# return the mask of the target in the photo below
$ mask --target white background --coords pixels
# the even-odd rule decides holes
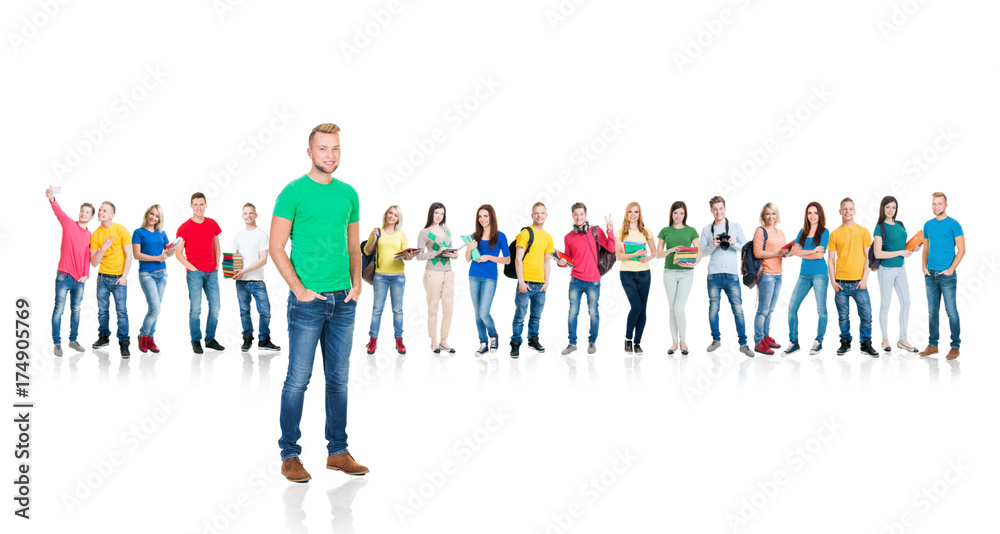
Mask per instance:
[[[9,500],[5,524],[27,532],[74,530],[175,532],[462,531],[903,532],[988,532],[989,508],[996,503],[995,360],[990,353],[997,270],[991,228],[999,71],[995,3],[890,1],[657,3],[457,2],[234,2],[94,3],[18,1],[4,3],[2,175],[6,215],[0,221],[4,279],[1,302],[12,322],[14,298],[28,297],[33,311],[32,520],[14,518]],[[476,205],[492,203],[509,238],[526,221],[533,201],[544,200],[558,248],[571,223],[569,205],[584,200],[596,224],[607,214],[620,228],[627,202],[640,200],[647,225],[658,233],[672,200],[687,200],[693,227],[709,224],[708,197],[722,193],[731,217],[750,232],[765,201],[779,205],[785,235],[794,236],[807,201],[819,200],[834,228],[838,200],[851,195],[870,229],[881,197],[891,191],[899,198],[899,218],[915,231],[930,217],[930,192],[943,189],[965,230],[968,253],[958,271],[963,342],[960,360],[922,359],[896,351],[875,361],[855,351],[836,357],[837,319],[830,291],[826,350],[819,356],[736,358],[732,315],[722,304],[723,349],[709,357],[705,266],[700,264],[687,308],[690,357],[666,356],[669,339],[661,262],[654,263],[643,359],[626,358],[620,348],[628,306],[615,271],[602,279],[600,352],[564,358],[568,273],[554,268],[542,323],[543,354],[475,362],[476,336],[464,262],[458,261],[451,359],[430,354],[420,264],[407,264],[405,360],[391,351],[391,313],[383,315],[381,350],[369,359],[364,354],[372,291],[364,286],[355,329],[348,433],[352,454],[373,471],[360,480],[324,469],[322,368],[306,395],[302,444],[312,483],[293,486],[277,476],[278,403],[287,357],[239,353],[240,320],[232,282],[223,281],[219,339],[229,350],[196,358],[189,352],[184,268],[172,260],[157,336],[160,355],[140,355],[134,342],[145,308],[134,264],[128,285],[133,357],[123,362],[115,351],[52,358],[49,323],[60,233],[43,194],[49,184],[63,187],[59,200],[72,216],[81,202],[115,202],[118,222],[134,231],[149,204],[161,203],[169,234],[189,216],[189,194],[203,190],[228,250],[245,201],[255,202],[266,230],[277,191],[310,168],[305,152],[309,129],[324,121],[342,126],[343,159],[336,176],[358,188],[365,233],[389,204],[400,204],[412,244],[433,201],[445,202],[453,232],[472,233]],[[906,262],[911,296],[910,342],[922,347],[927,341],[926,301],[917,257]],[[276,343],[286,346],[286,288],[271,264],[267,268]],[[772,336],[787,343],[787,303],[800,262],[788,259]],[[502,340],[510,335],[514,283],[501,279],[493,309]],[[87,283],[80,340],[88,347],[96,337],[95,284]],[[13,408],[3,427],[4,481],[15,478]],[[800,311],[800,336],[807,341],[817,323],[811,295]],[[744,309],[751,338],[756,292],[743,289]],[[894,299],[889,338],[899,335]],[[942,309],[942,350],[950,332]],[[926,488],[945,495],[913,498]],[[965,466],[956,480],[948,462]]]

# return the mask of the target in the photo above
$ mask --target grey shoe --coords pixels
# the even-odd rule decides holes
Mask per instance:
[[[753,351],[746,345],[742,345],[741,347],[740,345],[739,351],[743,353],[748,357],[753,358],[755,355]]]
[[[55,344],[54,347],[54,355],[57,357],[62,357],[63,355],[63,351],[60,344]]]
[[[822,343],[820,340],[815,340],[813,345],[809,352],[810,355],[815,355],[822,351],[823,348]]]
[[[596,353],[596,344],[594,343],[590,343],[588,344],[588,348],[587,350],[588,354],[592,354]]]
[[[81,345],[76,341],[71,341],[68,346],[70,348],[75,350],[79,352],[84,352],[85,350],[83,346]]]
[[[712,352],[719,348],[721,346],[721,342],[717,340],[713,340],[713,341],[706,349],[707,352]]]
[[[574,344],[569,344],[566,348],[561,351],[562,356],[563,355],[567,355],[577,350],[577,346]]]

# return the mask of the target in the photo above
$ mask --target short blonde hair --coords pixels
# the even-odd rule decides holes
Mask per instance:
[[[340,130],[340,127],[333,123],[322,123],[313,128],[308,139],[308,142],[311,147],[311,145],[314,137],[316,133],[339,134]]]
[[[855,204],[853,200],[849,197],[845,197],[845,198],[841,200],[840,205],[840,209],[843,209],[843,205],[847,202],[852,202],[850,203]]]
[[[759,219],[762,226],[766,226],[765,219],[764,220],[765,211],[769,208],[774,210],[776,217],[775,224],[780,223],[780,213],[778,209],[774,204],[769,202],[770,203],[765,204],[760,212]]]
[[[936,192],[932,193],[932,198],[935,197],[940,197],[944,198],[944,199],[947,204],[947,196],[942,192]]]
[[[399,230],[402,225],[402,215],[400,207],[397,205],[390,205],[385,211],[383,215],[382,226],[384,227],[388,224],[387,217],[390,210],[395,209],[397,213],[397,221],[394,226],[394,230]]]

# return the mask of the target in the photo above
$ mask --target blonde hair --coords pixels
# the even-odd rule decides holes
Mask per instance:
[[[946,195],[942,192],[935,192],[933,193],[932,194],[932,198],[935,197],[940,197],[944,198],[944,199],[947,204],[947,199]]]
[[[850,197],[846,197],[840,201],[840,209],[843,209],[843,207],[846,202],[850,202],[854,205],[854,201]]]
[[[313,128],[308,139],[308,142],[310,146],[316,133],[339,134],[341,128],[335,124],[331,123],[322,123]]]
[[[718,196],[713,196],[709,201],[710,210],[715,203],[722,203],[725,208],[726,204],[726,203],[723,197],[716,195]]]
[[[146,227],[148,214],[154,209],[156,209],[159,218],[157,223],[154,227],[154,231],[157,232],[162,231],[164,223],[164,219],[162,215],[162,210],[159,204],[155,204],[151,206],[144,212],[142,222],[140,228]]]
[[[390,210],[395,209],[397,213],[397,221],[394,226],[394,229],[398,231],[402,224],[402,215],[400,207],[397,205],[390,205],[385,211],[383,215],[382,225],[383,229],[388,223],[387,216]]]
[[[647,240],[651,237],[646,229],[643,221],[641,207],[638,202],[633,201],[627,205],[624,218],[620,232],[620,240],[624,242],[630,230],[630,223],[628,219],[628,214],[632,207],[636,207],[638,210],[637,228]]]
[[[765,204],[760,212],[759,219],[762,226],[767,226],[764,218],[765,212],[768,208],[772,209],[775,213],[776,217],[775,224],[780,223],[780,213],[778,209],[774,204],[769,202],[770,203]]]

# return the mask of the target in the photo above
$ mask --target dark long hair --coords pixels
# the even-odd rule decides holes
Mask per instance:
[[[810,207],[816,207],[819,219],[818,218],[817,228],[813,238],[813,243],[814,247],[820,245],[822,234],[825,229],[825,213],[820,203],[813,201],[807,205],[805,212],[804,223],[799,242],[800,246],[804,247],[806,242],[807,236],[811,226],[808,217],[808,211]]]
[[[891,196],[885,196],[881,201],[879,211],[878,224],[881,224],[885,222],[885,207],[890,203],[896,203],[896,212],[894,216],[894,221],[898,221],[899,210],[898,203],[895,197]]]
[[[669,226],[673,226],[673,212],[680,208],[684,210],[684,216],[682,224],[686,226],[686,223],[688,212],[685,202],[681,201],[676,201],[670,206],[669,215]]]
[[[485,229],[479,222],[479,212],[483,210],[487,210],[490,220],[490,227],[489,246],[491,249],[496,247],[498,239],[498,231],[495,210],[490,204],[485,204],[476,209],[476,218],[474,238],[477,242],[481,241]]]
[[[439,208],[445,210],[440,224],[444,225],[446,221],[446,208],[442,203],[438,202],[433,202],[430,206],[427,217],[427,221],[424,228],[428,228],[434,224],[433,216],[434,218],[434,211]]]

